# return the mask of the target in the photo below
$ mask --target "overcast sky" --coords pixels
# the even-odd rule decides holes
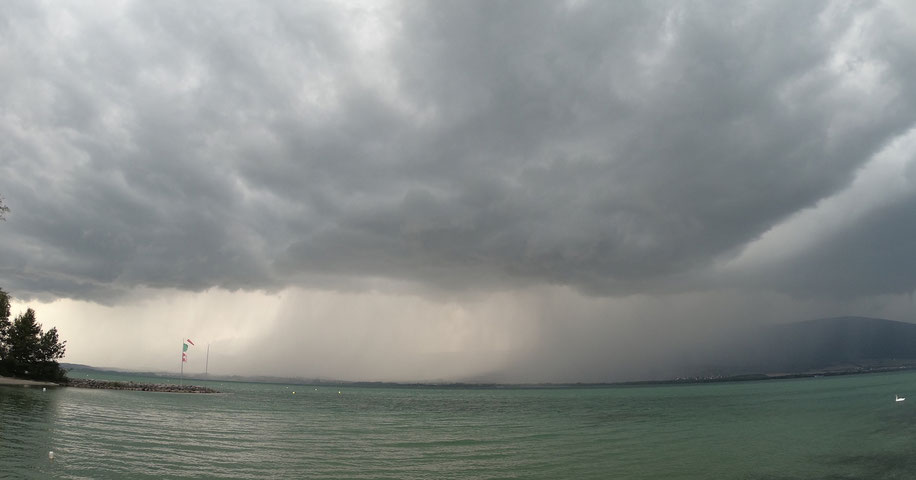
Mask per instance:
[[[203,371],[204,344],[211,343],[210,372],[376,380],[600,381],[670,375],[746,326],[849,314],[916,322],[916,8],[909,2],[591,2],[587,1],[281,2],[47,2],[5,1],[0,22],[0,193],[11,210],[0,226],[0,287],[15,296],[14,315],[30,306],[69,343],[66,361],[127,368],[178,370],[181,337],[196,339],[187,370]]]

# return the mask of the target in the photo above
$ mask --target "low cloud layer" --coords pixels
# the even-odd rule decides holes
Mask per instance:
[[[292,289],[357,294],[379,291],[447,303],[454,295],[519,294],[543,288],[569,289],[576,298],[623,299],[633,295],[768,296],[822,305],[904,295],[916,289],[912,235],[916,197],[912,142],[916,104],[916,12],[906,3],[817,2],[620,4],[596,2],[344,2],[203,3],[126,1],[99,4],[11,2],[0,13],[0,191],[11,211],[0,227],[0,286],[22,298],[78,300],[115,307],[132,303],[142,291],[206,292],[213,289],[274,294]]]

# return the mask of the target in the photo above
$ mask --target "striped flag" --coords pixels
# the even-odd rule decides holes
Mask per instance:
[[[195,345],[193,341],[189,339],[186,340],[189,344],[194,345]]]

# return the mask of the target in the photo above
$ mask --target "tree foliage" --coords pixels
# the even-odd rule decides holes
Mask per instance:
[[[0,288],[0,369],[2,369],[2,362],[6,357],[8,350],[8,343],[7,341],[9,329],[11,325],[9,321],[10,311],[10,306],[9,295]]]
[[[66,341],[60,342],[56,327],[45,332],[37,321],[35,311],[30,308],[10,322],[9,318],[10,312],[9,295],[0,289],[0,374],[57,381],[64,379],[65,373],[56,361],[64,356],[66,348]]]

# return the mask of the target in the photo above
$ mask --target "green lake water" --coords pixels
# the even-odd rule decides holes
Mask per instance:
[[[898,373],[739,383],[589,388],[384,388],[289,385],[194,381],[226,392],[214,395],[177,394],[57,388],[0,387],[0,478],[194,478],[487,479],[491,478],[754,479],[916,479],[916,373]],[[894,403],[895,393],[914,396],[905,402]],[[85,377],[85,372],[71,372],[71,376]]]

